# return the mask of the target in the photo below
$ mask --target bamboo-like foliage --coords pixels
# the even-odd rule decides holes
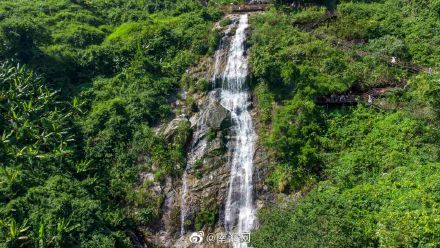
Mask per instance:
[[[58,101],[56,97],[57,92],[49,89],[49,87],[43,83],[42,79],[24,66],[11,66],[7,63],[3,63],[0,67],[0,86],[2,125],[0,130],[2,137],[2,145],[4,148],[4,153],[0,163],[3,167],[12,165],[19,166],[35,166],[44,161],[55,161],[60,165],[72,152],[68,145],[74,141],[69,124],[72,113],[67,111],[68,105]]]

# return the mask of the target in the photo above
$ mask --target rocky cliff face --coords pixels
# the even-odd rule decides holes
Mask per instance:
[[[165,195],[162,207],[162,217],[155,227],[146,230],[147,243],[163,247],[197,247],[189,242],[189,236],[195,231],[214,232],[219,233],[224,231],[224,212],[230,174],[230,154],[228,150],[234,140],[234,134],[231,127],[231,113],[219,104],[220,89],[213,89],[207,93],[194,92],[189,95],[185,90],[180,93],[181,97],[175,102],[176,110],[180,108],[180,114],[158,131],[169,141],[181,124],[189,124],[193,133],[188,137],[187,148],[187,166],[182,178],[167,178],[163,184],[157,183],[152,186],[157,193]],[[212,81],[215,69],[224,66],[227,49],[231,34],[235,31],[228,25],[222,29],[223,36],[222,44],[216,54],[217,58],[206,58],[197,66],[188,70],[188,76],[196,81],[202,79],[212,82],[214,88],[216,83]],[[257,144],[254,155],[255,169],[253,179],[257,208],[262,207],[271,197],[264,183],[267,171],[265,166],[267,159],[263,147]],[[192,97],[191,107],[186,103],[187,97]],[[253,118],[257,116],[256,111],[250,107]],[[208,247],[205,244],[199,247]]]

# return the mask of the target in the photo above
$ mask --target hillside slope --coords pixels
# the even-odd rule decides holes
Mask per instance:
[[[278,202],[260,213],[261,228],[253,234],[253,246],[258,247],[434,247],[440,246],[440,183],[439,136],[440,62],[439,1],[412,2],[395,0],[381,1],[341,1],[334,13],[328,13],[325,8],[316,7],[294,10],[281,6],[266,13],[254,16],[252,23],[251,58],[255,94],[259,109],[259,117],[266,125],[260,132],[271,155],[271,176],[267,179],[274,191],[279,192]],[[387,87],[386,93],[355,104],[319,104],[317,97],[344,97]]]

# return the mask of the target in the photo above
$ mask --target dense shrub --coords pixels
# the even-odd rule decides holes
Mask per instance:
[[[260,119],[265,125],[260,135],[271,159],[270,174],[266,181],[274,191],[291,194],[280,199],[289,199],[261,210],[259,214],[260,228],[252,234],[251,242],[254,247],[435,247],[440,245],[438,184],[439,170],[438,113],[439,73],[434,69],[429,74],[429,67],[437,68],[440,54],[436,49],[439,36],[431,27],[439,24],[434,1],[423,1],[418,3],[387,0],[383,1],[339,1],[333,20],[320,23],[326,16],[323,10],[315,7],[297,11],[288,11],[282,7],[251,18],[251,60],[253,81]],[[367,91],[374,87],[391,86],[408,81],[407,86],[380,96],[376,108],[368,105],[327,107],[317,105],[314,100],[316,96],[353,91]],[[425,66],[424,71],[415,73],[398,66],[389,66],[392,57],[407,65]]]
[[[187,124],[179,127],[172,140],[166,141],[151,130],[171,115],[170,97],[176,93],[185,70],[208,52],[212,53],[219,39],[217,32],[212,31],[212,23],[220,19],[222,13],[214,8],[205,7],[198,1],[100,1],[1,1],[0,6],[0,60],[13,60],[10,64],[1,64],[0,69],[0,230],[0,247],[132,247],[133,234],[139,236],[138,227],[152,225],[160,216],[163,195],[151,192],[151,180],[140,180],[140,173],[152,173],[158,182],[168,177],[180,177],[185,163],[185,150],[186,140],[191,131]],[[199,90],[206,90],[207,82],[200,81]],[[203,215],[201,219],[210,221],[212,217]]]

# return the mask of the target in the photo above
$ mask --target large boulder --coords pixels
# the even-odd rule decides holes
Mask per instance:
[[[230,112],[221,105],[216,101],[211,101],[208,105],[205,114],[203,118],[205,118],[204,120],[207,125],[208,126],[216,130],[229,127],[230,125],[231,120],[230,116]]]
[[[170,122],[162,133],[163,137],[169,142],[172,141],[172,140],[182,126],[190,126],[190,123],[188,119],[184,116],[178,116]]]

